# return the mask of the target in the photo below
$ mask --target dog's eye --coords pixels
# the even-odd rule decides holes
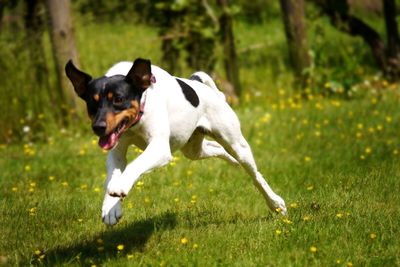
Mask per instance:
[[[113,104],[117,105],[121,105],[123,103],[124,99],[121,97],[115,96],[113,100]]]

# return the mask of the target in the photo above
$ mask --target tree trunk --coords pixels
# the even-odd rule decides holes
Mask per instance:
[[[31,61],[26,63],[31,65],[32,71],[29,73],[32,75],[31,79],[36,81],[35,85],[42,89],[46,90],[49,98],[45,99],[43,98],[44,94],[32,94],[32,96],[36,96],[40,100],[34,99],[31,100],[35,103],[34,108],[38,113],[43,106],[41,101],[45,101],[47,102],[50,100],[52,104],[57,98],[53,91],[50,88],[48,77],[48,72],[42,38],[45,29],[43,23],[44,19],[43,14],[40,13],[41,1],[35,0],[25,0],[26,8],[26,12],[24,17],[26,33],[25,40],[26,46],[29,52]]]
[[[390,76],[400,77],[400,41],[398,29],[396,19],[396,6],[394,0],[383,0],[384,14],[386,27],[387,39],[387,58],[388,56],[387,65],[387,71]]]
[[[304,20],[304,5],[303,0],[280,0],[280,2],[283,18],[290,59],[295,75],[297,79],[300,83],[302,87],[306,87],[308,76],[306,69],[310,67],[311,63],[305,25]]]
[[[233,30],[233,24],[232,15],[230,14],[228,0],[217,0],[217,5],[221,8],[223,12],[219,19],[221,39],[222,41],[224,52],[224,63],[227,79],[233,86],[236,96],[240,97],[241,93],[242,93],[239,74],[239,69],[236,51]]]
[[[5,0],[0,0],[0,32],[1,34],[3,23],[4,10],[5,6]]]
[[[73,60],[74,64],[79,65],[78,54],[75,44],[74,32],[71,17],[70,4],[70,0],[46,0],[46,2],[49,20],[49,28],[53,54],[57,74],[59,89],[63,98],[62,100],[66,105],[66,111],[81,109],[82,105],[78,105],[77,98],[71,84],[64,73],[64,66],[69,59]]]

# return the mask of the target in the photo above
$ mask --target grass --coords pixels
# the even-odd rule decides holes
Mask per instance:
[[[266,107],[256,106],[243,106],[237,110],[242,122],[243,132],[251,144],[260,169],[274,189],[285,198],[288,208],[288,217],[283,217],[269,213],[264,201],[244,172],[229,166],[217,159],[194,162],[185,159],[178,153],[173,163],[144,177],[123,203],[125,213],[122,221],[116,227],[108,228],[101,223],[100,210],[103,194],[102,186],[105,174],[105,154],[100,151],[91,135],[81,135],[69,130],[55,134],[47,143],[30,143],[2,146],[0,152],[2,175],[0,183],[1,202],[0,236],[0,256],[11,265],[41,264],[50,266],[73,265],[94,265],[119,266],[123,265],[178,266],[186,265],[205,266],[348,266],[395,266],[400,264],[398,253],[400,246],[398,239],[400,226],[399,214],[400,162],[400,142],[398,138],[400,116],[397,112],[399,101],[399,89],[393,86],[380,90],[379,97],[371,95],[352,101],[310,96],[311,100],[290,107],[290,98],[282,96],[281,101]],[[139,153],[132,147],[128,157],[132,159]]]
[[[245,90],[241,105],[235,108],[242,122],[243,133],[251,145],[259,168],[275,191],[285,199],[288,207],[288,217],[270,213],[261,195],[244,172],[219,160],[189,161],[177,153],[174,161],[168,166],[145,175],[123,202],[124,217],[116,227],[108,228],[102,224],[100,216],[105,174],[105,155],[97,146],[87,120],[72,127],[55,127],[48,115],[53,103],[33,105],[27,92],[35,91],[36,100],[45,94],[33,80],[29,65],[21,64],[29,59],[29,53],[5,32],[0,39],[3,46],[0,77],[3,77],[0,120],[14,132],[4,130],[14,143],[0,144],[0,237],[0,265],[95,266],[390,266],[399,266],[399,234],[400,142],[399,87],[374,75],[369,66],[368,48],[359,40],[334,31],[325,18],[309,23],[311,48],[314,55],[315,68],[312,73],[317,83],[307,90],[307,102],[291,89],[292,76],[289,70],[283,28],[279,18],[271,18],[269,22],[261,25],[238,23],[235,29],[241,67],[241,77]],[[160,42],[155,29],[121,22],[97,24],[78,17],[76,33],[83,69],[97,77],[118,60],[132,60],[138,56],[151,58],[154,63],[160,64]],[[51,62],[49,43],[45,38],[47,60]],[[139,152],[132,148],[128,156],[132,161]],[[215,66],[218,74],[222,73],[222,63]],[[54,87],[54,75],[50,75],[50,83]],[[349,90],[353,95],[344,95],[343,89]],[[187,75],[193,70],[185,69],[183,74]],[[21,131],[29,125],[30,131]]]

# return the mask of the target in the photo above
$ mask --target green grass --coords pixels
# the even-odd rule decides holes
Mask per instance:
[[[91,135],[81,135],[71,130],[61,133],[55,132],[49,142],[1,146],[0,153],[2,176],[0,183],[0,237],[0,253],[2,261],[10,265],[42,264],[52,266],[70,265],[141,266],[345,266],[350,262],[355,266],[395,266],[400,264],[399,252],[399,234],[400,142],[398,132],[400,126],[399,103],[399,89],[392,85],[392,89],[382,89],[377,96],[372,94],[359,99],[348,101],[314,96],[290,109],[291,99],[283,94],[279,101],[265,106],[243,106],[237,109],[244,134],[250,142],[259,167],[271,185],[286,201],[288,208],[288,217],[271,214],[261,196],[245,173],[219,160],[191,162],[177,153],[173,164],[144,176],[139,184],[123,202],[124,218],[116,227],[108,228],[102,224],[100,216],[105,170],[105,156],[97,146]],[[129,153],[129,160],[138,154],[133,147]],[[117,245],[124,245],[123,250],[118,250]],[[311,252],[311,247],[315,247],[317,252]]]
[[[53,104],[42,100],[47,92],[36,85],[29,63],[29,54],[23,44],[23,35],[4,31],[1,36],[0,76],[1,80],[0,118],[4,140],[13,142],[0,145],[0,265],[23,266],[32,265],[185,266],[347,266],[350,262],[355,266],[399,266],[400,198],[398,191],[400,187],[400,116],[399,112],[400,89],[375,76],[368,49],[360,39],[348,37],[332,28],[326,18],[308,21],[310,44],[314,56],[313,83],[308,93],[308,101],[304,101],[291,87],[293,78],[288,66],[286,43],[280,18],[274,17],[263,25],[236,23],[235,29],[244,93],[241,105],[235,108],[241,120],[243,133],[251,145],[259,168],[275,191],[285,199],[288,207],[288,217],[283,217],[269,212],[265,202],[244,171],[217,160],[191,162],[178,153],[173,164],[145,175],[124,201],[124,217],[116,227],[108,228],[102,224],[100,216],[105,174],[105,155],[98,147],[90,130],[89,119],[63,129],[51,120]],[[94,76],[101,76],[114,62],[144,57],[161,66],[160,42],[156,29],[131,23],[98,23],[78,17],[76,21],[76,36],[83,69]],[[44,38],[50,78],[50,87],[54,89],[55,79],[48,38]],[[352,91],[351,97],[338,94],[324,93],[335,87]],[[220,60],[216,67],[217,75],[222,76],[223,68]],[[138,153],[133,147],[128,154],[131,161]],[[382,23],[371,20],[380,31]],[[22,132],[23,126],[30,126],[30,132]],[[187,75],[194,70],[184,69],[182,75]],[[325,96],[314,93],[323,91]]]

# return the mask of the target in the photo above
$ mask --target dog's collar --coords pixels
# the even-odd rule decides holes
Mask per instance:
[[[144,110],[146,101],[147,91],[144,91],[140,97],[139,96],[140,108],[139,112],[136,116],[134,120],[134,121],[130,127],[130,128],[134,126],[139,122],[142,117],[144,113]],[[154,75],[151,75],[150,82],[153,83],[151,84],[156,83],[156,79]]]

